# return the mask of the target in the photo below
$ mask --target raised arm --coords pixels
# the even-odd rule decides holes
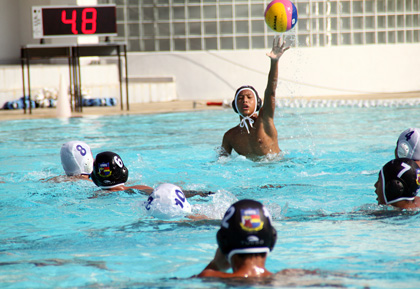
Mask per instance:
[[[270,58],[270,70],[268,76],[268,80],[267,85],[264,96],[264,103],[262,108],[263,116],[264,117],[274,118],[275,102],[275,94],[278,81],[278,62],[283,53],[291,47],[285,47],[285,42],[280,36],[276,36],[273,40],[273,44],[272,51],[266,55]]]

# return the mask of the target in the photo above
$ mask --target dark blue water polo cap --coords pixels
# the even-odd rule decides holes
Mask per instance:
[[[416,162],[407,158],[402,158],[398,159],[395,159],[385,164],[381,170],[383,196],[386,204],[391,204],[403,200],[413,200],[417,194],[420,187],[420,169]]]
[[[128,177],[128,169],[124,165],[123,161],[119,155],[113,152],[106,151],[98,154],[97,155],[94,161],[93,167],[93,171],[91,175],[92,180],[95,184],[103,189],[109,189],[118,185],[123,185],[127,181]]]
[[[271,216],[267,209],[259,202],[248,199],[244,199],[233,204],[226,212],[223,218],[220,229],[217,234],[217,242],[222,253],[227,256],[229,263],[231,262],[231,257],[236,254],[265,253],[272,251],[277,239],[277,233],[275,229],[272,225]]]

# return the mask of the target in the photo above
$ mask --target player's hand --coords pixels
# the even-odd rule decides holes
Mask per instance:
[[[286,51],[291,47],[289,46],[285,46],[285,40],[280,37],[282,36],[275,36],[273,40],[273,44],[272,51],[266,55],[272,59],[279,59],[285,51]]]

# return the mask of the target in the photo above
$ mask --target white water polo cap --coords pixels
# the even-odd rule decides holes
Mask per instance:
[[[407,158],[415,160],[420,160],[420,130],[416,128],[409,128],[401,133],[398,139],[397,144],[397,154],[399,158]]]
[[[157,218],[166,219],[176,217],[181,217],[191,213],[191,205],[190,205],[181,189],[177,186],[169,183],[165,183],[158,186],[149,197],[145,205],[148,214]]]
[[[60,152],[61,162],[64,170],[67,176],[83,175],[90,175],[93,169],[93,156],[90,147],[85,142],[79,141],[71,141],[62,145]]]
[[[232,102],[232,107],[235,112],[239,114],[242,118],[240,122],[240,127],[245,127],[247,130],[248,134],[250,133],[247,121],[248,120],[250,126],[253,127],[254,120],[250,117],[253,115],[258,111],[259,111],[262,105],[262,101],[258,94],[258,93],[255,88],[249,85],[245,85],[237,89],[234,100]],[[255,106],[254,110],[252,114],[248,116],[245,116],[240,113],[238,108],[237,101],[239,95],[243,90],[248,90],[252,92],[255,98]]]

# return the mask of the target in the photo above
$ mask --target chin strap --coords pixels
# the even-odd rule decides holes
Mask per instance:
[[[245,126],[245,127],[247,130],[248,134],[250,133],[248,125],[246,121],[247,119],[249,122],[249,124],[252,129],[253,127],[254,120],[249,116],[246,117],[243,117],[239,124],[241,128]]]
[[[257,97],[255,93],[252,89],[248,88],[243,88],[237,92],[235,96],[235,100],[234,104],[236,108],[238,113],[242,118],[239,125],[240,125],[241,129],[244,125],[247,130],[248,134],[250,133],[248,125],[246,121],[247,120],[249,121],[249,125],[250,125],[252,129],[253,127],[254,120],[250,117],[255,114],[257,109]],[[255,103],[254,112],[249,116],[243,116],[239,111],[237,104],[237,98],[240,92],[244,90],[251,90],[253,93],[255,99]]]

